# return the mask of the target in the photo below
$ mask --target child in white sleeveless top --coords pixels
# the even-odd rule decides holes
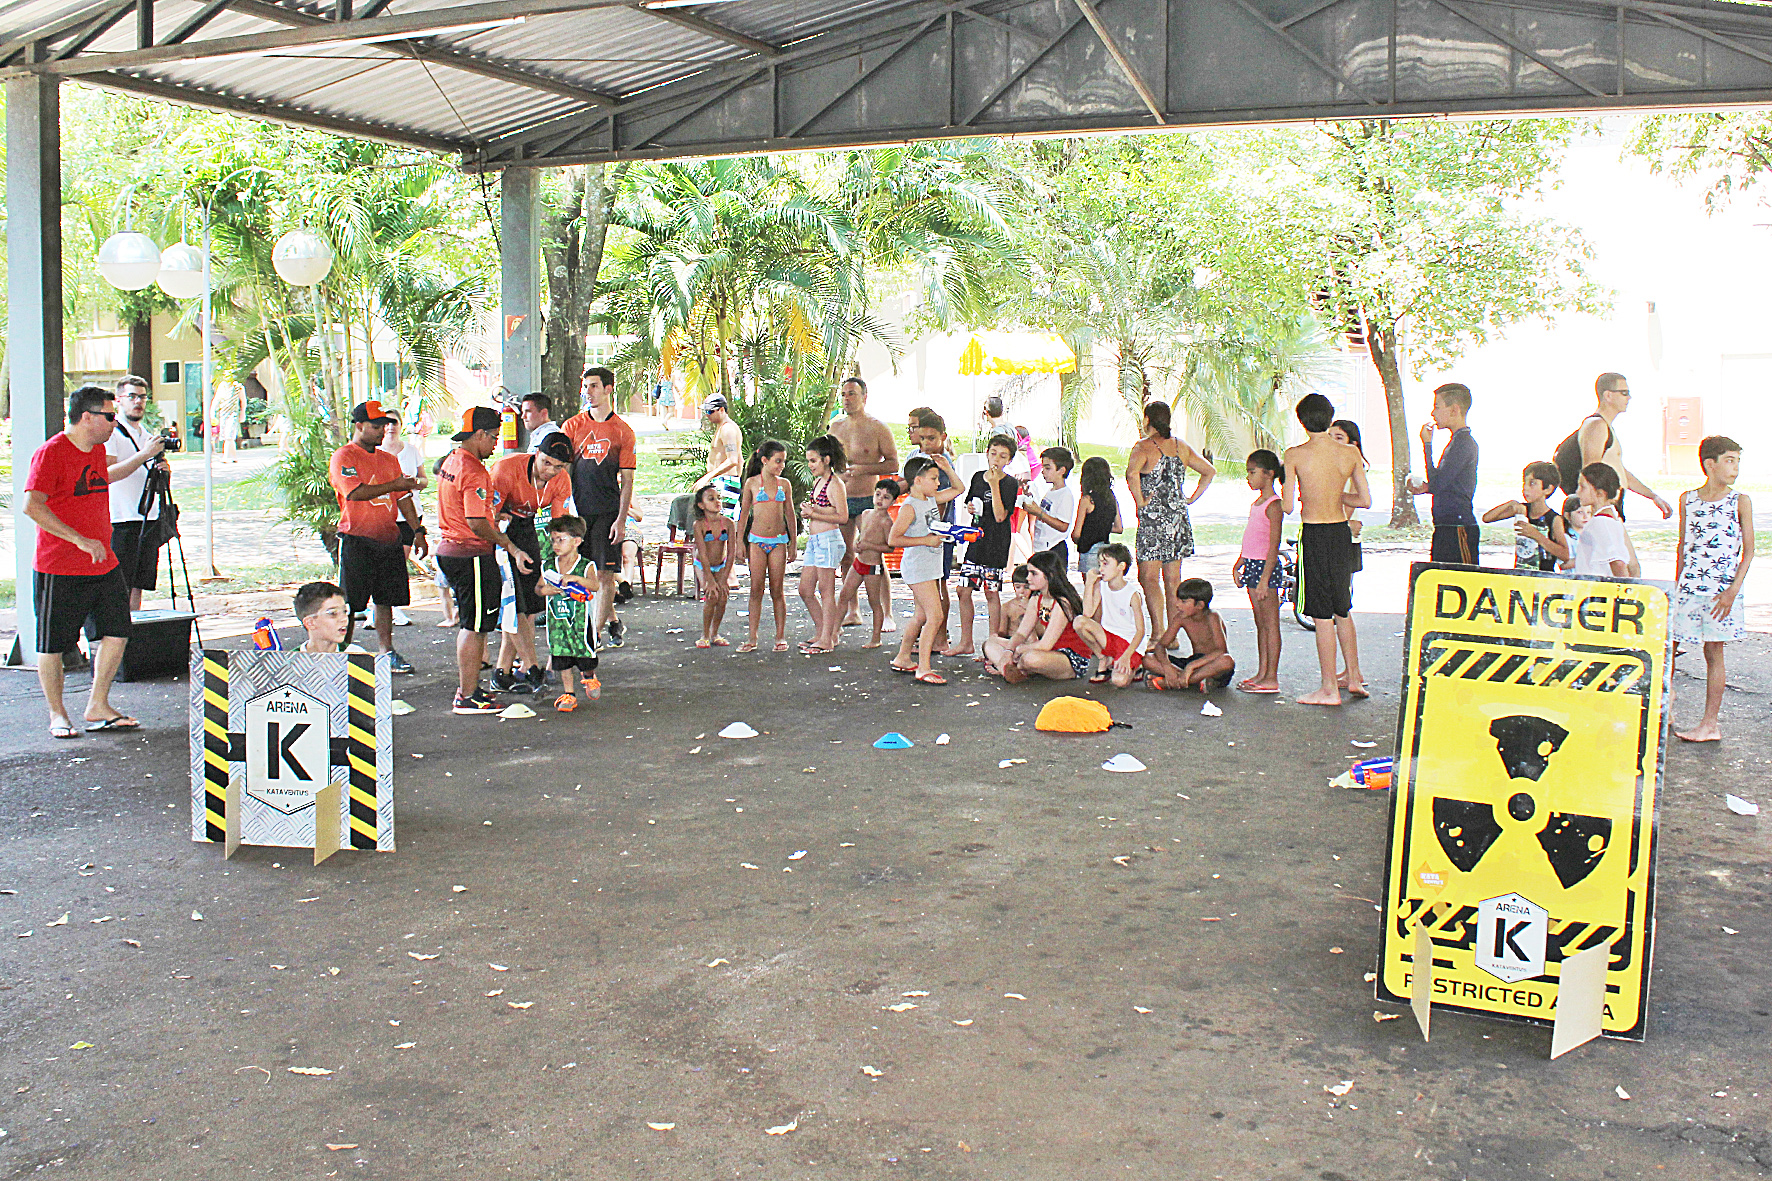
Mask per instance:
[[[1724,662],[1725,644],[1744,638],[1743,604],[1739,596],[1755,553],[1751,500],[1732,489],[1740,470],[1741,446],[1727,437],[1713,436],[1701,440],[1698,455],[1706,483],[1683,494],[1679,500],[1681,542],[1676,561],[1673,625],[1675,639],[1684,644],[1702,644],[1708,672],[1705,712],[1698,726],[1675,734],[1687,742],[1720,741],[1719,713],[1726,684]]]
[[[1110,543],[1097,550],[1098,565],[1085,576],[1084,616],[1074,621],[1074,628],[1095,654],[1095,668],[1089,679],[1092,684],[1110,681],[1117,687],[1127,687],[1141,670],[1146,615],[1141,587],[1125,577],[1133,559],[1130,550],[1122,544]]]

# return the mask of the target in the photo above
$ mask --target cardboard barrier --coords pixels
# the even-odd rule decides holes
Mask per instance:
[[[191,650],[191,706],[192,840],[223,843],[227,857],[241,844],[313,848],[316,865],[339,848],[394,851],[394,830],[390,670],[387,654],[312,654],[290,651]]]
[[[1619,579],[1586,579],[1527,571],[1416,564],[1411,571],[1378,998],[1412,1003],[1425,1037],[1429,1005],[1544,1025],[1557,1024],[1556,1054],[1597,1035],[1638,1040],[1644,1037],[1653,936],[1655,830],[1671,655],[1668,590],[1659,584]],[[1609,948],[1600,958],[1577,953]]]

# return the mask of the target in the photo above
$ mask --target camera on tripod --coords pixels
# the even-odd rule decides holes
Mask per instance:
[[[162,429],[160,436],[163,441],[163,451],[170,452],[178,452],[182,450],[182,439],[175,427],[168,426]]]

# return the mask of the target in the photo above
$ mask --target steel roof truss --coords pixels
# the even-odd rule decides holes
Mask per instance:
[[[1584,81],[1541,55],[1516,38],[1481,20],[1451,0],[1433,0],[1440,6],[1509,48],[1523,55],[1563,80],[1595,97],[1606,97],[1605,92]]]

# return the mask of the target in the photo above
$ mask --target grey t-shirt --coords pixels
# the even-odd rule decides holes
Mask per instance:
[[[943,547],[916,545],[903,547],[900,571],[902,581],[907,585],[941,578],[943,573]],[[903,532],[906,539],[931,536],[932,524],[941,521],[942,508],[933,501],[908,496],[899,508],[900,513],[912,513],[911,519]]]

